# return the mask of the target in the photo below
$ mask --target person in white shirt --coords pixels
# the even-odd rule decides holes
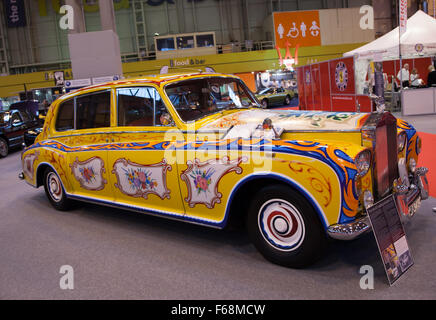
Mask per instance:
[[[423,81],[420,77],[418,73],[416,68],[413,68],[410,76],[411,86],[413,87],[417,87],[422,86],[423,82]]]
[[[398,73],[397,76],[398,80],[402,81],[402,86],[405,87],[409,87],[410,85],[410,77],[409,68],[409,64],[405,63],[403,67]]]

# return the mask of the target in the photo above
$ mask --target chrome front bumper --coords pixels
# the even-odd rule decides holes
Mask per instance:
[[[401,184],[396,186],[394,191],[396,196],[397,209],[398,209],[402,221],[412,218],[419,207],[422,199],[423,200],[427,199],[429,195],[429,188],[426,174],[429,169],[422,167],[421,168],[417,168],[413,176],[410,180],[409,184]],[[327,228],[327,233],[331,238],[339,240],[352,240],[372,230],[370,221],[368,216],[362,216],[352,222],[344,224],[338,224],[332,225]]]
[[[336,224],[328,227],[327,232],[330,237],[334,239],[341,240],[352,240],[359,237],[364,234],[372,230],[370,222],[368,216],[363,217],[359,218],[354,221],[350,223],[344,224]]]

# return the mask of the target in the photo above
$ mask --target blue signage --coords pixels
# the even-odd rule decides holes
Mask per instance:
[[[24,0],[4,0],[5,13],[6,17],[6,23],[8,27],[21,27],[26,26],[26,20]]]

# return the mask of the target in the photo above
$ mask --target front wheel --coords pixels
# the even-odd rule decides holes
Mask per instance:
[[[48,199],[54,208],[61,211],[65,211],[71,208],[71,200],[67,198],[61,180],[55,171],[51,168],[46,168],[44,175],[44,188]]]
[[[291,98],[288,94],[285,98],[284,103],[285,106],[290,105],[291,101]]]
[[[252,241],[261,254],[268,260],[274,263],[285,266],[295,268],[303,268],[313,263],[320,258],[325,248],[327,240],[319,219],[314,209],[301,194],[286,186],[282,185],[272,185],[263,188],[252,198],[254,199],[249,207],[247,218],[247,224],[248,232]]]
[[[269,104],[267,99],[263,99],[261,103],[262,103],[262,107],[264,108],[268,108]]]

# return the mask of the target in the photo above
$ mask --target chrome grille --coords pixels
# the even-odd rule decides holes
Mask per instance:
[[[375,113],[370,116],[362,131],[366,136],[371,138],[373,146],[374,154],[373,178],[375,190],[374,194],[376,200],[380,199],[390,193],[395,179],[399,177],[398,170],[398,158],[397,135],[397,129],[396,118],[387,112],[386,113],[380,114]]]
[[[375,179],[377,189],[376,193],[378,198],[382,198],[390,192],[394,182],[394,180],[398,178],[398,157],[397,134],[397,119],[393,117],[390,113],[385,113],[381,119],[378,122],[376,126],[375,137],[375,171],[374,169]]]

